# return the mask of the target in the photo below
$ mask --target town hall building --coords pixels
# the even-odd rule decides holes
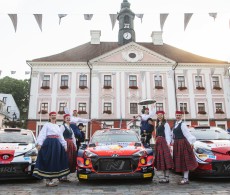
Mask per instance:
[[[57,112],[57,123],[61,124],[63,120],[64,108],[66,103],[69,110],[78,110],[79,117],[94,119],[91,123],[85,124],[88,138],[93,132],[106,126],[117,128],[130,128],[133,124],[132,119],[140,114],[143,106],[138,104],[141,100],[148,99],[154,99],[156,102],[156,109],[165,111],[165,117],[171,126],[175,119],[175,111],[180,110],[184,112],[184,119],[188,125],[205,125],[218,126],[225,129],[230,128],[230,86],[229,63],[196,55],[182,50],[162,42],[162,31],[152,32],[152,42],[136,42],[134,23],[135,15],[130,8],[130,4],[127,0],[123,0],[117,19],[119,23],[118,42],[100,42],[101,31],[91,30],[91,41],[58,54],[53,55],[32,60],[27,62],[31,68],[31,79],[30,98],[28,122],[28,128],[34,130],[37,134],[42,125],[47,122],[49,112],[53,111]],[[137,120],[134,124],[138,126],[140,122]],[[153,105],[147,105],[150,109]],[[152,119],[156,119],[155,115]]]

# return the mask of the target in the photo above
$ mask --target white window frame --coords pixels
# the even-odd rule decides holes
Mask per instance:
[[[130,76],[136,76],[136,87],[138,87],[138,75],[136,74],[129,74],[128,77],[128,87],[131,87],[135,85],[130,85]]]
[[[62,76],[68,76],[68,80],[67,87],[70,87],[70,75],[66,74],[62,74],[61,76],[60,74],[60,82],[59,86],[63,86],[61,85],[62,79],[61,81]],[[67,85],[62,85],[65,86]]]

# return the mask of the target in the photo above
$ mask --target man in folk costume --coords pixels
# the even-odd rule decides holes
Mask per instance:
[[[150,141],[152,137],[152,135],[154,128],[153,120],[152,118],[148,118],[145,125],[144,126],[143,128],[142,126],[141,132],[141,136],[145,141],[143,143],[144,145],[149,146],[150,146]]]
[[[77,110],[73,110],[72,116],[70,113],[67,107],[65,107],[64,110],[66,114],[70,114],[70,126],[72,129],[76,138],[79,139],[81,139],[81,133],[77,127],[77,124],[80,123],[87,123],[91,121],[90,119],[85,119],[78,117],[78,112]]]
[[[63,135],[63,136],[67,143],[67,152],[69,165],[70,173],[74,173],[76,170],[76,149],[77,151],[76,141],[73,130],[72,129],[70,126],[70,116],[69,114],[65,114],[63,118],[64,119],[63,123],[60,127],[60,130]],[[59,181],[68,182],[70,181],[67,179],[67,176],[62,177]]]
[[[164,117],[165,112],[163,111],[157,111],[156,114],[157,114],[156,131],[155,153],[154,167],[159,171],[159,170],[164,172],[164,178],[159,181],[159,183],[169,183],[169,170],[172,169],[173,169],[174,165],[172,157],[170,152],[171,134],[171,130],[169,125],[166,121]]]
[[[140,115],[141,121],[141,125],[140,130],[141,128],[141,134],[144,135],[142,134],[146,131],[145,130],[149,125],[147,120],[150,118],[152,118],[156,113],[156,109],[154,105],[154,107],[150,112],[148,107],[144,107],[143,110],[144,108],[144,113]]]
[[[186,124],[182,121],[182,114],[184,114],[180,111],[176,111],[176,122],[173,128],[173,154],[174,168],[176,172],[182,172],[184,173],[184,177],[178,184],[180,185],[189,184],[189,170],[194,170],[198,165],[196,161],[195,156],[193,152],[193,144],[196,140],[196,139],[189,131]]]
[[[46,123],[41,130],[39,134],[36,142],[36,146],[38,150],[38,155],[33,173],[34,177],[42,178],[46,179],[46,186],[55,186],[58,184],[53,181],[54,178],[60,178],[69,174],[68,159],[66,151],[67,151],[67,144],[61,132],[59,127],[56,123],[56,112],[50,112],[49,115],[50,122]]]

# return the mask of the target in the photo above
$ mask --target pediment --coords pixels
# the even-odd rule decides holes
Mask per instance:
[[[92,62],[105,63],[151,63],[170,64],[175,63],[174,61],[161,55],[160,54],[142,46],[137,43],[133,42],[130,43],[122,46],[109,52],[91,60]]]

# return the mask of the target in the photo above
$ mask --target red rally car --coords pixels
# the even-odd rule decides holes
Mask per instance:
[[[109,179],[132,178],[139,178],[151,181],[154,175],[154,168],[153,164],[154,160],[152,148],[145,148],[142,144],[140,139],[136,133],[132,130],[114,129],[107,129],[105,130],[99,130],[95,132],[86,148],[79,150],[77,160],[77,176],[79,181],[83,181],[97,179]]]

